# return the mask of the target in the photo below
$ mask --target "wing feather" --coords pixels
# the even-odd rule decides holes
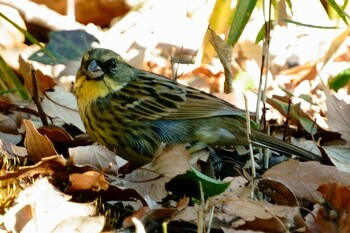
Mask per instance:
[[[239,109],[227,102],[221,99],[201,91],[176,83],[171,80],[159,75],[135,69],[135,77],[137,77],[137,81],[132,81],[120,90],[111,94],[112,101],[119,110],[120,114],[125,114],[127,119],[136,120],[154,120],[158,119],[179,120],[207,118],[215,116],[234,115],[244,116],[244,111]]]

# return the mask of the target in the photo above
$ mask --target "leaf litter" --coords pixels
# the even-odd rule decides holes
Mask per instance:
[[[0,99],[0,150],[1,156],[0,191],[2,196],[14,197],[1,203],[3,230],[15,232],[71,232],[78,229],[82,232],[98,232],[125,228],[132,229],[138,218],[141,226],[157,226],[149,231],[159,229],[161,223],[166,222],[171,228],[188,222],[192,229],[210,229],[225,232],[279,232],[283,231],[314,232],[348,232],[349,222],[347,217],[349,190],[349,125],[348,118],[349,102],[337,99],[320,81],[332,75],[329,67],[340,72],[348,52],[348,33],[343,31],[334,40],[326,41],[329,49],[324,54],[322,67],[314,60],[289,67],[295,57],[302,55],[292,43],[307,38],[288,36],[284,42],[285,50],[273,59],[270,70],[274,79],[269,88],[266,122],[277,135],[281,129],[289,129],[287,134],[302,137],[303,148],[319,147],[329,164],[325,166],[315,162],[302,162],[289,159],[272,167],[259,164],[259,179],[253,179],[244,167],[248,160],[242,156],[234,155],[234,148],[227,148],[219,153],[228,153],[228,157],[218,159],[219,168],[230,172],[224,175],[211,167],[212,161],[205,158],[215,156],[216,152],[204,150],[193,160],[183,144],[169,151],[160,151],[152,163],[137,169],[115,157],[113,152],[95,144],[84,134],[84,128],[79,116],[74,96],[70,93],[72,81],[80,61],[67,61],[67,50],[58,48],[58,43],[69,44],[77,37],[89,47],[92,41],[100,40],[100,46],[111,48],[122,54],[133,65],[169,76],[173,75],[166,53],[178,56],[179,50],[171,54],[172,48],[180,48],[187,55],[194,56],[201,42],[189,43],[183,48],[181,42],[185,36],[195,34],[192,38],[202,38],[207,25],[203,19],[196,19],[196,7],[191,8],[193,16],[176,19],[175,8],[167,28],[150,28],[154,23],[148,14],[156,9],[166,12],[165,7],[144,7],[145,12],[132,12],[106,30],[101,30],[94,25],[84,26],[73,21],[72,25],[85,30],[80,34],[78,29],[71,34],[55,34],[58,41],[50,40],[52,47],[59,59],[60,65],[45,65],[28,60],[28,53],[37,47],[24,45],[24,39],[19,36],[14,45],[7,45],[0,50],[0,54],[16,54],[13,67],[23,78],[26,87],[33,96],[33,72],[39,85],[37,91],[46,117],[52,125],[48,126],[39,120],[37,107],[23,103],[16,98]],[[252,93],[256,92],[256,77],[260,76],[252,67],[257,67],[262,51],[261,46],[248,40],[238,42],[231,54],[238,59],[229,62],[232,56],[218,51],[220,59],[225,61],[225,68],[218,68],[218,62],[213,58],[213,64],[196,66],[192,64],[182,64],[177,66],[183,74],[180,81],[219,95],[230,87],[223,74],[234,71],[238,77],[250,77],[254,84],[240,85]],[[211,180],[217,174],[229,186],[218,195],[209,196],[206,190],[218,188],[221,181],[216,182]],[[165,187],[170,184],[184,192],[196,186],[196,195],[179,193]],[[242,104],[242,99],[236,94],[222,96],[234,104]],[[216,34],[213,39],[219,50],[228,50]],[[194,168],[201,171],[207,176],[198,175],[182,176]],[[180,22],[192,22],[186,25],[198,25],[198,30],[178,26]],[[277,25],[275,29],[277,37],[283,35],[282,31],[288,28]],[[345,86],[338,91],[347,100],[349,88]],[[49,63],[56,62],[49,56],[37,56],[35,60],[45,59]],[[172,39],[169,43],[163,31],[171,31]],[[198,182],[187,186],[186,179]],[[312,38],[316,42],[310,48],[324,42]],[[304,212],[305,208],[313,212],[313,216]],[[156,41],[154,34],[166,41]],[[170,183],[181,177],[179,184]],[[292,28],[288,26],[289,33],[295,33]],[[56,24],[63,29],[68,29],[62,24]],[[305,57],[298,57],[299,61],[304,61]],[[244,31],[242,38],[248,38]],[[260,155],[255,153],[258,162]],[[21,6],[14,4],[18,8],[21,12]],[[143,18],[143,24],[137,21]]]

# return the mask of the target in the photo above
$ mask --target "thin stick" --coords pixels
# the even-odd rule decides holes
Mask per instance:
[[[250,137],[251,134],[250,119],[248,108],[248,100],[245,94],[243,94],[245,102],[246,116],[246,120],[247,134],[247,138],[249,146],[250,157],[251,163],[252,177],[253,179],[256,178],[256,173],[254,157],[253,153],[253,149]]]
[[[49,125],[47,119],[46,115],[43,110],[39,97],[38,90],[38,83],[36,77],[35,72],[33,67],[31,67],[31,72],[33,88],[32,99],[36,106],[38,110],[40,118],[44,126],[48,126]]]

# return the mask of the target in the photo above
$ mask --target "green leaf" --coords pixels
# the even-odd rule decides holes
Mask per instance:
[[[289,9],[290,10],[292,15],[293,15],[293,9],[292,4],[290,0],[286,0],[287,5]]]
[[[43,48],[43,47],[39,41],[38,42],[34,36],[33,36],[28,32],[24,29],[22,28],[13,21],[0,12],[0,16],[2,17],[11,24],[18,30],[32,43],[39,46],[39,47]]]
[[[306,94],[301,94],[297,97],[301,99],[302,99],[307,102],[311,104],[314,104],[311,96]]]
[[[296,21],[289,19],[288,19],[282,18],[284,19],[279,19],[282,21],[287,23],[291,23],[296,25],[301,26],[312,28],[325,29],[338,29],[338,27],[332,26],[325,26],[317,25],[307,24]]]
[[[239,0],[237,4],[236,10],[231,24],[230,29],[228,36],[228,41],[226,42],[230,45],[234,45],[237,42],[243,31],[253,11],[256,4],[257,0]]]
[[[305,117],[301,116],[299,116],[299,121],[304,129],[309,133],[312,135],[315,135],[317,132],[317,128],[316,124],[309,119]]]
[[[26,89],[23,85],[20,79],[17,75],[5,62],[1,56],[0,57],[0,86],[2,87],[1,94],[12,93],[10,92],[18,91],[18,92],[22,99],[27,100],[29,99],[29,95]]]
[[[331,7],[335,10],[342,19],[346,25],[348,24],[347,19],[348,17],[349,19],[349,15],[347,15],[347,13],[340,7],[339,6],[335,1],[336,0],[327,0],[327,1]]]
[[[263,24],[256,37],[255,42],[256,43],[260,42],[265,36],[266,34],[266,27],[265,25],[267,24]]]
[[[349,83],[350,79],[350,69],[346,69],[337,75],[333,78],[329,80],[329,84],[328,82],[330,88],[336,91],[345,86]]]
[[[209,197],[217,195],[223,192],[227,189],[230,184],[229,182],[224,182],[213,179],[192,168],[191,170],[186,172],[185,174],[179,175],[175,177],[165,185],[166,189],[170,191],[175,195],[179,197],[183,197],[184,195],[190,197],[197,198],[195,199],[200,199],[200,182],[201,184],[204,195],[205,200]]]
[[[44,49],[39,50],[29,57],[29,59],[46,64],[61,64],[74,60],[79,60],[85,51],[91,49],[92,42],[99,42],[93,35],[89,34],[83,30],[68,30],[66,31],[57,31],[49,33],[49,42]]]

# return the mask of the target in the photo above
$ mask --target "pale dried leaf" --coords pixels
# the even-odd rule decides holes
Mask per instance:
[[[350,104],[349,104],[342,100],[340,100],[336,97],[330,93],[328,89],[324,88],[324,92],[326,96],[326,100],[327,110],[326,114],[327,120],[328,118],[327,123],[331,129],[335,130],[341,134],[343,138],[349,142],[350,142],[350,120],[349,116],[350,110]]]
[[[239,177],[228,177],[223,180],[225,182],[230,182],[230,186],[222,193],[219,195],[212,197],[209,199],[211,203],[214,203],[223,201],[229,197],[240,197],[238,198],[245,197],[249,197],[251,193],[252,186],[251,185],[247,185],[249,182],[246,178],[242,176],[237,176]]]
[[[62,222],[76,216],[92,216],[95,212],[95,206],[91,203],[84,203],[84,204],[69,202],[71,197],[59,191],[48,182],[46,177],[35,182],[31,187],[27,188],[20,193],[16,201],[17,204],[6,214],[6,218],[21,220],[17,217],[21,212],[24,206],[30,206],[32,214],[32,218],[29,219],[23,228],[21,232],[51,232]]]
[[[85,233],[100,233],[103,229],[105,222],[105,216],[96,216],[92,217],[88,216],[74,216],[74,217],[66,219],[59,224],[53,229],[52,233],[76,232]]]
[[[221,229],[223,232],[224,233],[264,233],[263,231],[247,230],[238,230],[231,228],[222,227]]]
[[[350,148],[343,147],[339,146],[324,146],[323,148],[326,152],[328,156],[331,160],[334,165],[341,171],[347,172],[350,173]]]
[[[2,155],[3,156],[9,159],[13,159],[17,157],[24,157],[28,155],[26,148],[17,146],[12,143],[11,143],[5,139],[1,139],[1,134],[0,136],[0,152]]]
[[[86,132],[79,114],[76,100],[73,94],[65,91],[62,87],[56,86],[53,92],[45,92],[45,96],[42,102],[42,106],[45,113],[49,116],[54,118],[58,117],[68,124],[72,124],[78,128],[83,132]]]
[[[54,155],[58,155],[52,143],[47,137],[46,135],[41,135],[36,129],[34,125],[31,121],[27,120],[23,121],[26,131],[26,136],[24,142],[24,144],[28,152],[28,155],[33,159],[37,161],[41,160],[42,158],[47,157]]]
[[[70,196],[64,194],[59,192],[48,182],[47,177],[37,181],[35,184],[19,193],[19,194],[15,202],[16,203],[3,217],[5,228],[14,232],[18,232],[22,230],[25,226],[33,217],[32,204],[38,201],[44,200],[48,200],[48,198],[52,198],[52,199],[65,201],[70,199]]]
[[[0,133],[0,138],[8,141],[11,143],[16,144],[20,143],[22,141],[22,137],[24,136],[20,135],[9,134],[1,132]]]
[[[281,206],[274,205],[267,203],[250,199],[244,198],[230,198],[230,199],[222,203],[221,208],[224,214],[225,214],[236,219],[243,219],[245,223],[251,226],[255,225],[257,230],[272,231],[280,232],[285,230],[285,226],[294,227],[304,225],[304,223],[297,207]],[[243,224],[240,220],[238,224],[232,223],[232,227],[238,227]],[[259,226],[259,223],[254,224],[254,221],[264,222],[265,224]],[[225,218],[221,220],[225,222]],[[280,224],[282,221],[284,224]]]
[[[190,167],[188,162],[189,160],[189,154],[186,149],[183,145],[178,145],[172,149],[164,152],[155,157],[153,161],[139,169],[134,170],[131,174],[126,175],[125,180],[131,181],[123,185],[128,188],[132,188],[139,192],[143,196],[149,196],[155,201],[160,201],[167,195],[167,191],[165,189],[165,183],[177,175],[185,173]]]
[[[20,124],[20,120],[18,118],[18,113],[7,113],[7,115],[0,113],[0,131],[4,133],[14,134],[18,134],[18,129]]]
[[[118,175],[118,168],[126,164],[126,161],[116,156],[116,154],[104,147],[99,145],[91,145],[89,146],[84,146],[72,148],[69,148],[69,153],[72,160],[75,166],[80,167],[85,166],[89,166],[94,168],[105,173],[113,175]]]
[[[292,191],[297,198],[302,198],[310,201],[313,203],[317,203],[321,197],[319,192],[316,191],[319,186],[323,184],[330,183],[337,183],[341,185],[348,186],[350,185],[350,174],[348,173],[339,171],[338,169],[332,166],[321,165],[317,162],[300,162],[296,160],[289,160],[273,167],[266,171],[262,176],[265,179],[269,179],[278,181],[282,183]]]

